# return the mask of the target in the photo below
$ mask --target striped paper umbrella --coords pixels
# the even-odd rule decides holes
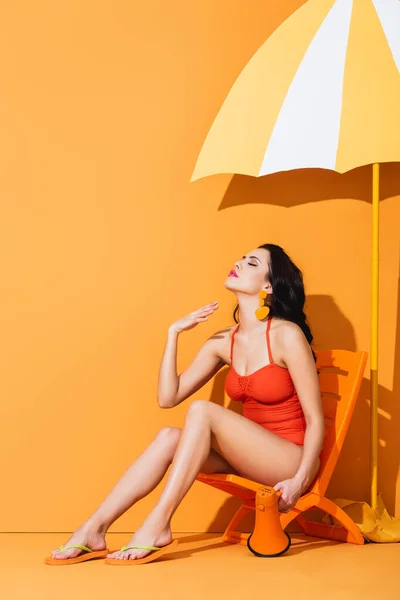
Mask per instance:
[[[376,508],[378,439],[377,424],[378,392],[378,283],[379,163],[400,161],[400,2],[396,0],[309,0],[277,29],[251,59],[232,87],[208,134],[195,166],[192,180],[219,173],[243,174],[257,177],[294,169],[319,168],[332,170],[342,173],[363,165],[373,164],[372,302],[371,323],[371,505]]]

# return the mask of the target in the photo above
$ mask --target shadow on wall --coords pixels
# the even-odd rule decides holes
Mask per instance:
[[[350,426],[337,465],[327,492],[328,497],[344,497],[349,499],[370,501],[369,492],[370,469],[369,464],[369,444],[370,426],[369,403],[369,378],[364,377]],[[398,472],[400,452],[397,431],[400,421],[400,404],[397,399],[400,394],[400,370],[395,367],[400,365],[400,298],[397,309],[397,324],[393,389],[379,388],[379,404],[380,408],[379,421],[380,452],[379,461],[379,489],[382,493],[389,512],[394,515],[396,495],[396,481]],[[307,299],[306,314],[314,336],[314,345],[316,350],[335,349],[357,350],[353,326],[335,303],[331,297],[319,295],[309,295]],[[208,533],[224,531],[226,527],[241,503],[239,499],[230,496],[223,504],[208,528]],[[224,383],[228,368],[225,368],[215,376],[210,400],[222,406],[224,400]],[[240,531],[251,531],[254,524],[254,514],[250,514],[241,522]],[[242,406],[239,402],[230,402],[229,408],[240,414]]]
[[[399,464],[400,446],[398,438],[398,432],[400,424],[400,309],[400,256],[399,259],[396,320],[392,326],[396,328],[394,354],[393,377],[391,390],[379,385],[379,415],[378,419],[379,451],[378,492],[381,492],[389,513],[394,516],[396,503],[396,481],[399,476]],[[368,382],[364,380],[361,392],[362,397],[369,398]]]
[[[370,164],[342,174],[322,169],[304,169],[278,173],[258,178],[241,175],[233,175],[218,210],[223,210],[228,208],[245,204],[262,204],[267,202],[278,206],[289,207],[330,199],[354,199],[371,202],[372,178],[372,168]],[[400,163],[385,163],[380,166],[380,200],[398,195],[400,189]]]

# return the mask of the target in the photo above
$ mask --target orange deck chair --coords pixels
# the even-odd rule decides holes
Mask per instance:
[[[363,545],[364,539],[359,529],[344,511],[325,496],[326,491],[341,451],[358,395],[367,359],[367,352],[361,351],[329,350],[316,352],[325,421],[325,437],[323,449],[320,456],[321,460],[320,470],[314,481],[290,512],[280,514],[281,524],[284,530],[293,519],[305,534],[329,539]],[[237,532],[235,528],[246,515],[255,509],[255,497],[257,491],[263,484],[232,474],[210,474],[198,473],[197,480],[229,493],[242,499],[243,503],[228,525],[223,537],[223,541],[245,545],[250,534]],[[302,513],[313,507],[321,509],[335,518],[342,525],[329,525],[308,520]]]

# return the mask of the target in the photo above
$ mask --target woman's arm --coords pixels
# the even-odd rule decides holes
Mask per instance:
[[[219,332],[215,334],[204,343],[191,363],[179,376],[177,372],[177,343],[179,334],[173,327],[168,330],[168,336],[166,346],[160,368],[158,388],[158,403],[161,408],[171,408],[177,405],[196,392],[212,378],[222,367],[225,364],[219,354],[220,345],[223,332]]]
[[[288,368],[302,407],[306,422],[306,428],[302,461],[294,478],[299,482],[304,491],[319,472],[319,456],[323,447],[325,424],[317,370],[310,346],[301,329],[295,324],[289,323],[283,328],[282,343],[285,362]]]
[[[225,340],[229,335],[229,329],[216,333],[205,342],[190,365],[180,376],[177,372],[177,346],[179,334],[194,328],[200,323],[208,320],[208,316],[218,309],[218,303],[214,302],[190,313],[176,322],[169,328],[166,345],[160,367],[158,385],[158,405],[163,408],[170,408],[175,406],[197,391],[211,379],[225,363],[222,357]]]

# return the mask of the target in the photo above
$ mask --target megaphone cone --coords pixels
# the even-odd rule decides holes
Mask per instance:
[[[276,557],[282,555],[290,548],[291,542],[290,536],[283,530],[280,521],[278,507],[278,501],[280,493],[275,491],[272,487],[264,486],[258,489],[255,500],[255,524],[254,531],[249,537],[247,541],[247,545],[250,551],[255,555],[259,557]]]

